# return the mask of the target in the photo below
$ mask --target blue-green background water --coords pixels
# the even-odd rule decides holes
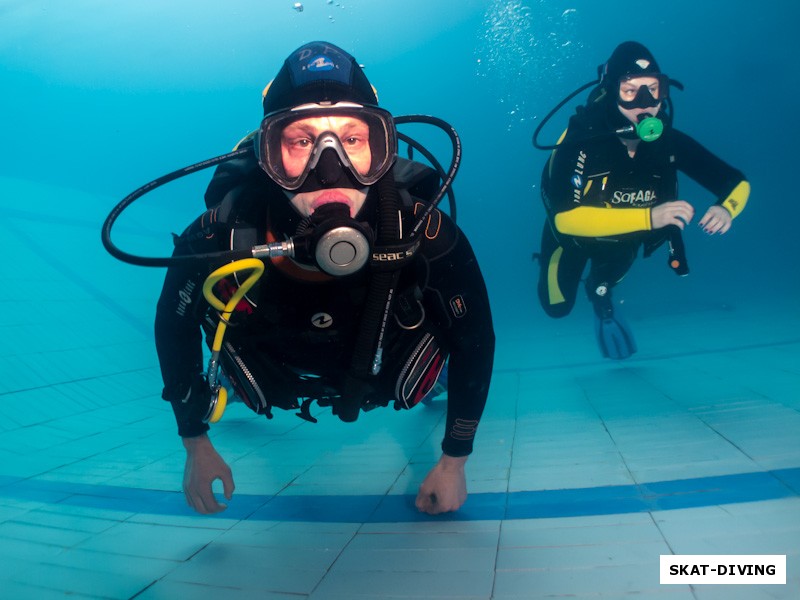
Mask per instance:
[[[800,129],[795,109],[799,88],[796,64],[800,46],[795,30],[800,10],[790,0],[749,3],[681,0],[665,3],[524,0],[451,1],[307,0],[301,13],[288,1],[264,0],[139,2],[3,0],[0,4],[0,59],[3,193],[18,209],[98,223],[116,201],[146,181],[182,166],[226,152],[260,121],[260,92],[293,48],[320,38],[343,46],[362,62],[385,107],[396,114],[427,113],[449,120],[462,135],[464,159],[456,185],[460,222],[475,246],[490,288],[499,332],[518,333],[520,325],[553,329],[534,299],[536,268],[529,256],[537,249],[543,218],[537,185],[545,154],[532,148],[529,137],[540,119],[560,98],[596,75],[596,69],[619,42],[635,38],[650,47],[666,72],[687,86],[675,94],[676,125],[746,173],[754,187],[749,206],[728,235],[709,239],[694,228],[686,235],[692,275],[680,281],[668,271],[663,255],[636,265],[619,292],[633,319],[657,321],[661,315],[735,306],[794,302],[800,286],[797,267],[799,210],[793,183],[798,155],[795,145]],[[201,194],[208,172],[140,201],[155,211],[139,221],[123,219],[119,227],[140,227],[155,252],[169,252],[171,231],[178,231],[202,208]],[[96,230],[97,244],[57,249],[59,260],[89,266],[105,259]],[[162,271],[134,274],[134,268],[119,264],[119,277],[147,285],[141,299],[155,298]],[[687,180],[681,194],[703,211],[712,198]],[[32,223],[29,235],[46,245],[45,232]],[[550,131],[554,136],[570,113],[558,114]],[[102,286],[113,300],[115,290]]]

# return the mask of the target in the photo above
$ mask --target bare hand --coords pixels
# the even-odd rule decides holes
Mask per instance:
[[[187,504],[200,514],[213,514],[227,509],[227,504],[217,502],[212,489],[212,483],[217,479],[222,480],[225,499],[231,500],[235,487],[231,470],[214,448],[207,434],[192,438],[184,438],[183,442],[187,453],[183,483],[183,490],[186,498]]]
[[[415,506],[422,512],[433,515],[458,510],[464,503],[467,497],[466,481],[464,467],[468,457],[452,457],[443,454],[438,462],[427,475],[420,487]]]
[[[664,203],[656,206],[651,209],[651,227],[653,230],[662,228],[671,225],[676,225],[682,230],[692,219],[694,215],[694,208],[686,201],[679,200]]]
[[[707,234],[724,234],[730,229],[733,219],[729,211],[722,206],[718,205],[712,205],[705,214],[698,224]]]

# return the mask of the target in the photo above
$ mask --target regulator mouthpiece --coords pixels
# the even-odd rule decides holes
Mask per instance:
[[[657,118],[646,114],[642,114],[639,122],[636,126],[636,133],[640,139],[646,142],[651,142],[660,138],[663,132],[664,128],[663,122]]]
[[[372,235],[367,226],[350,218],[350,208],[342,203],[328,203],[315,210],[310,219],[311,225],[305,233],[294,238],[296,249],[300,258],[313,262],[323,271],[334,276],[343,276],[355,273],[367,264],[371,254],[371,241]]]

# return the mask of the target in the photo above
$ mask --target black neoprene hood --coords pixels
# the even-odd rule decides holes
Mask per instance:
[[[621,44],[616,48],[604,66],[601,75],[603,83],[608,89],[616,89],[621,79],[649,75],[657,75],[661,74],[659,66],[652,54],[644,45],[633,41],[629,41]]]
[[[267,90],[263,100],[264,115],[310,103],[335,102],[349,101],[360,104],[377,105],[378,101],[375,93],[365,74],[355,58],[337,46],[326,42],[316,41],[301,46],[288,57]]]

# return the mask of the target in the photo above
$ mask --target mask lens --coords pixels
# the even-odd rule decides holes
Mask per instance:
[[[389,113],[381,109],[341,103],[332,107],[321,107],[314,105],[310,108],[299,108],[267,116],[262,122],[256,146],[260,165],[269,176],[285,189],[294,190],[301,186],[310,172],[316,167],[324,150],[330,149],[336,152],[343,167],[348,169],[356,180],[363,185],[372,185],[386,173],[393,163],[397,150],[397,142],[394,121]]]

